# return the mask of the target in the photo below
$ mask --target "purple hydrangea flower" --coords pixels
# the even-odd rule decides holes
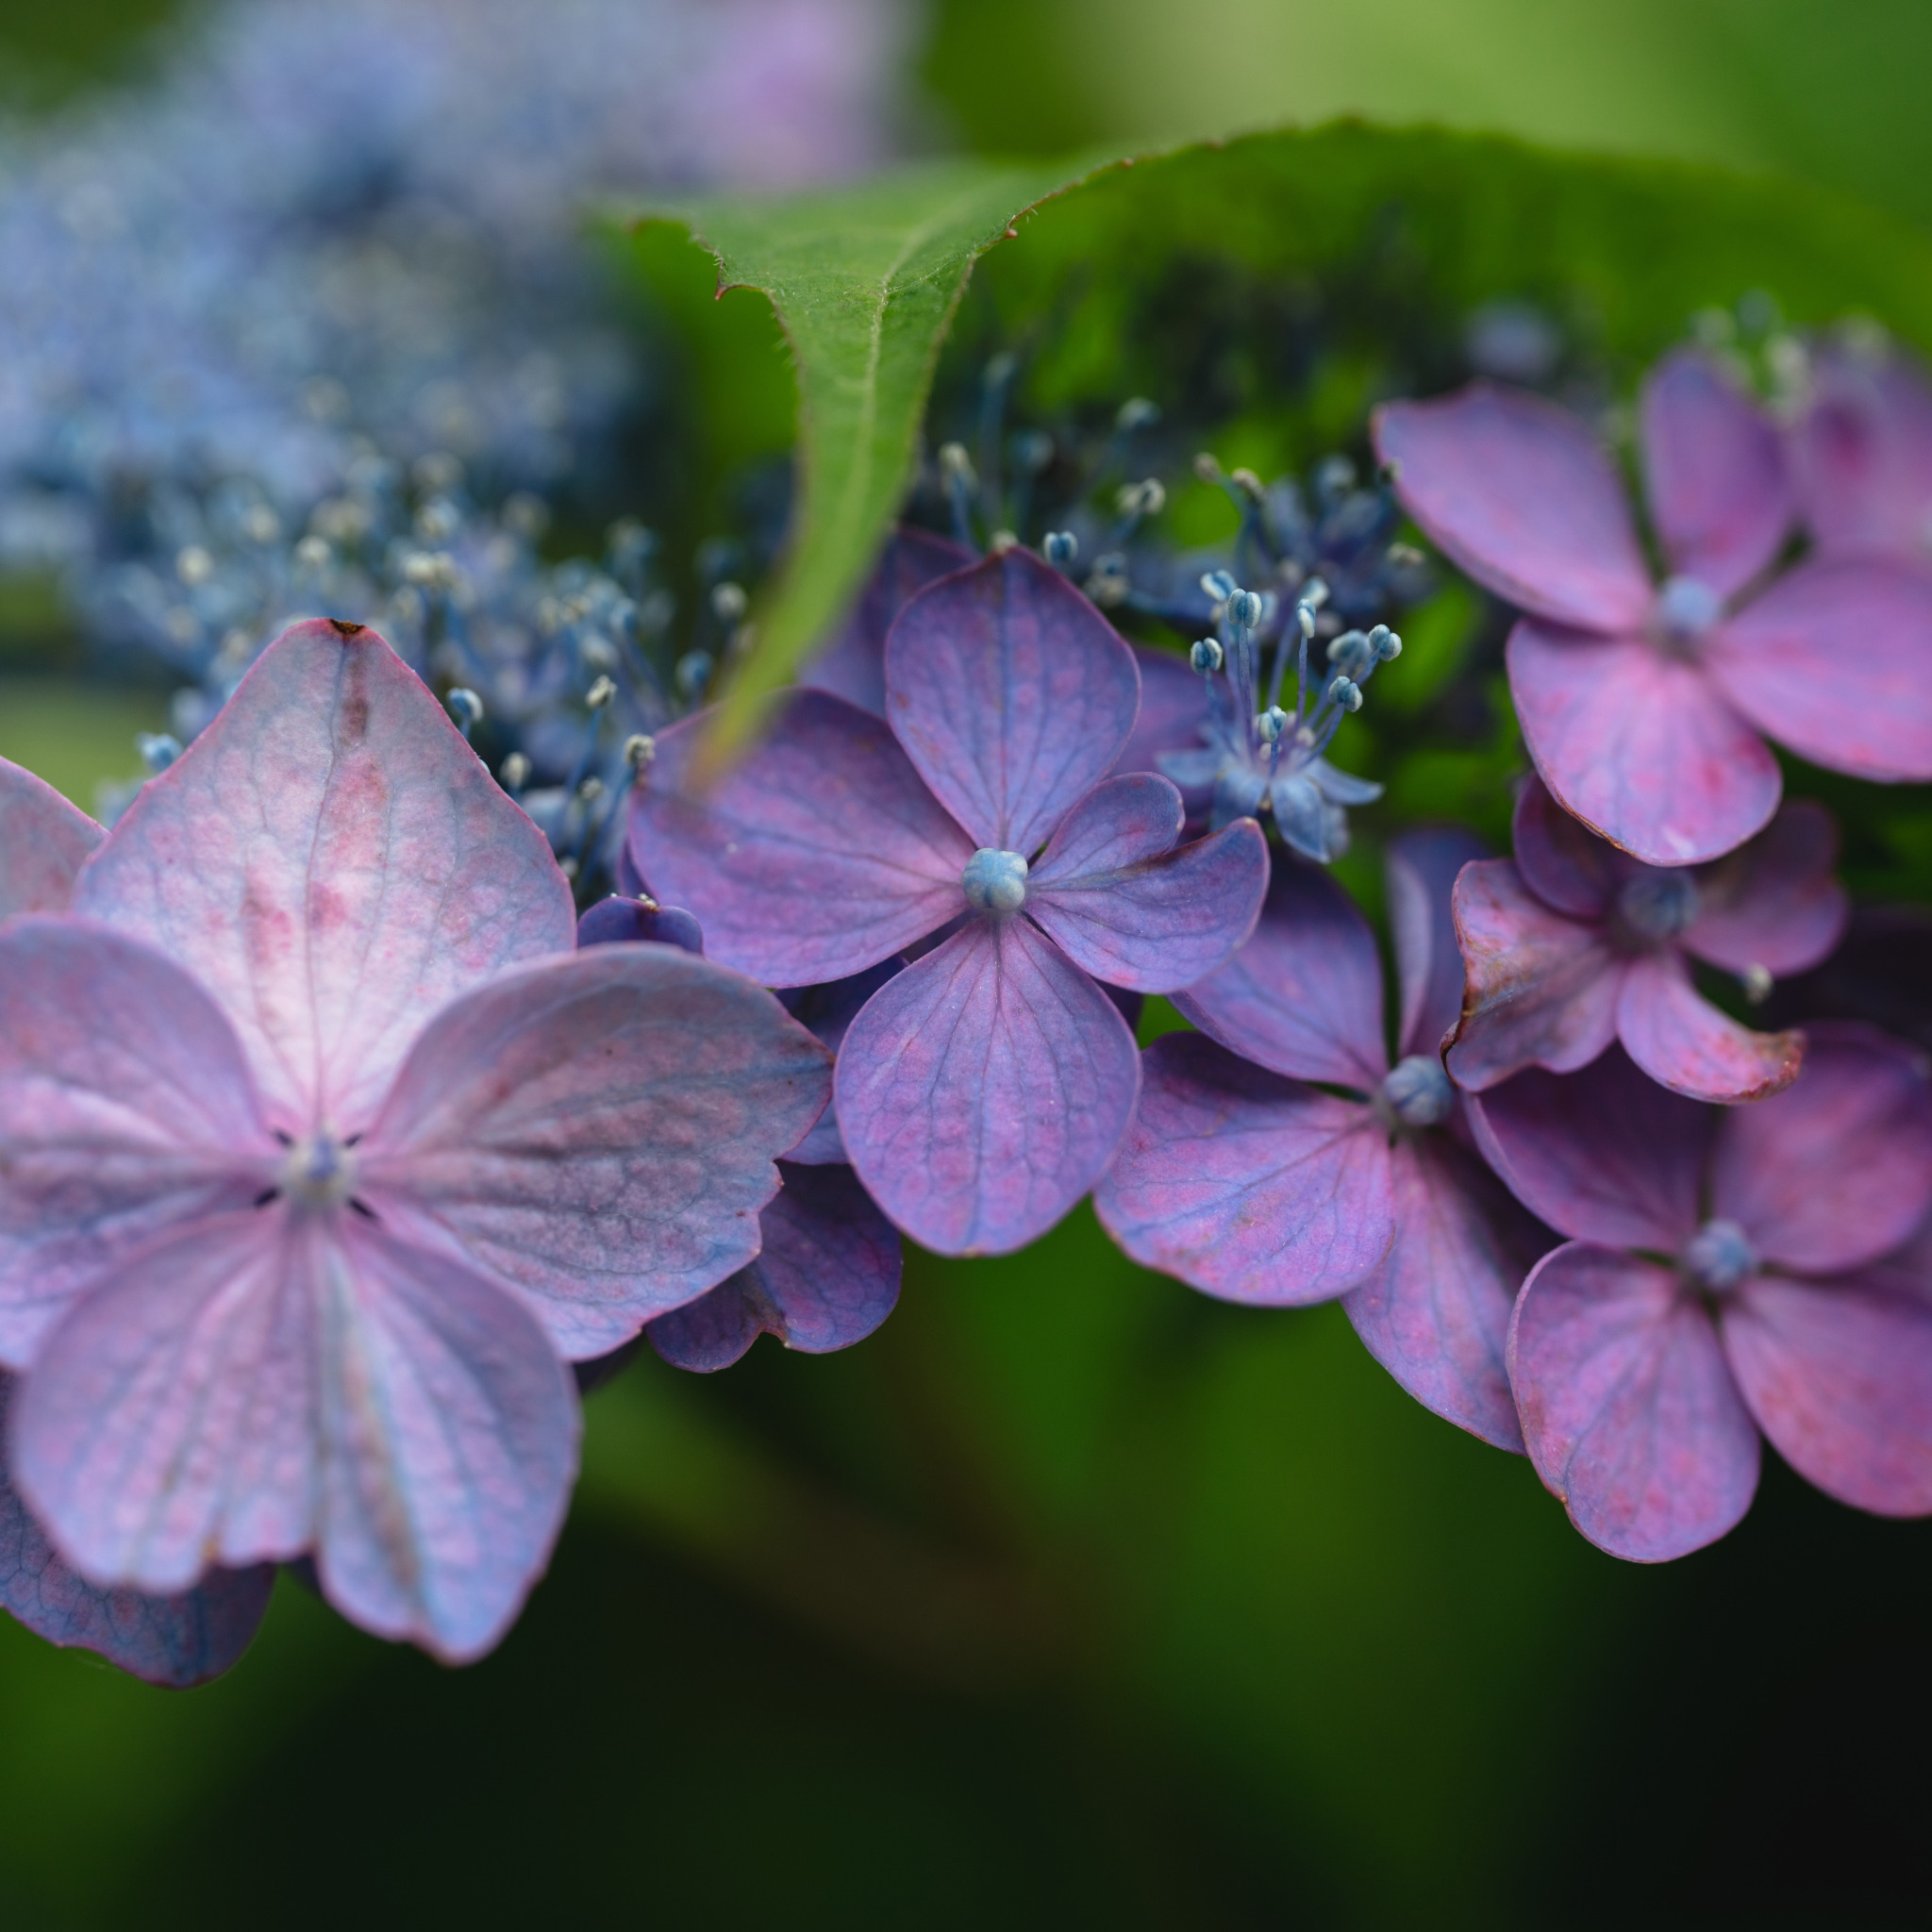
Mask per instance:
[[[1397,489],[1408,511],[1450,558],[1484,586],[1524,609],[1507,645],[1511,694],[1537,771],[1563,808],[1647,864],[1679,867],[1722,856],[1768,824],[1781,795],[1780,771],[1760,731],[1814,762],[1877,781],[1932,778],[1932,576],[1885,559],[1814,558],[1757,588],[1788,536],[1795,510],[1776,428],[1707,357],[1680,351],[1651,371],[1641,399],[1642,449],[1650,506],[1671,575],[1654,587],[1616,473],[1583,421],[1535,396],[1481,383],[1441,401],[1385,404],[1374,419],[1377,450],[1398,468]]]
[[[749,1261],[775,1167],[825,1104],[828,1055],[761,989],[667,945],[574,954],[571,894],[541,834],[494,784],[428,691],[373,631],[318,621],[294,627],[261,658],[209,730],[142,793],[77,874],[71,916],[27,914],[0,926],[0,1362],[28,1372],[15,1401],[9,1449],[15,1483],[64,1559],[92,1584],[166,1595],[191,1589],[207,1570],[310,1554],[329,1599],[363,1626],[465,1660],[496,1641],[546,1558],[574,1474],[578,1418],[562,1358],[599,1355]]]
[[[1894,349],[1853,341],[1819,346],[1809,360],[1807,402],[1788,441],[1802,515],[1822,555],[1889,556],[1924,561],[1932,556],[1932,390],[1920,367]]]
[[[1390,848],[1388,878],[1400,997],[1397,1064],[1391,1068],[1385,1044],[1382,976],[1373,932],[1337,883],[1307,863],[1278,860],[1257,933],[1226,967],[1174,998],[1201,1033],[1167,1035],[1145,1051],[1141,1104],[1123,1149],[1094,1195],[1103,1224],[1131,1257],[1229,1301],[1296,1307],[1339,1296],[1370,1352],[1429,1408],[1503,1448],[1523,1447],[1503,1361],[1507,1324],[1519,1282],[1542,1244],[1455,1132],[1459,1102],[1440,1063],[1439,1043],[1461,1007],[1462,971],[1447,909],[1452,880],[1483,848],[1467,834],[1446,829],[1411,832]]]
[[[1090,1188],[1111,1157],[1133,1111],[1140,1068],[1131,1030],[1095,979],[1134,991],[1171,991],[1216,969],[1251,931],[1266,882],[1266,844],[1252,820],[1183,846],[1181,799],[1169,780],[1145,774],[1106,778],[1132,729],[1140,692],[1132,652],[1084,597],[1029,553],[1014,548],[930,584],[905,607],[887,641],[885,722],[823,691],[799,692],[757,751],[700,802],[685,784],[699,720],[669,730],[632,808],[632,852],[640,874],[701,918],[711,955],[772,985],[830,983],[939,938],[872,996],[852,1022],[839,1056],[834,1095],[844,1145],[865,1187],[898,1226],[939,1252],[1008,1252],[1045,1231]]]
[[[1532,1460],[1583,1535],[1616,1556],[1651,1562],[1679,1556],[1724,1536],[1748,1509],[1758,1477],[1760,1431],[1811,1483],[1842,1501],[1886,1515],[1932,1514],[1932,1243],[1907,1246],[1932,1206],[1932,1091],[1923,1055],[1854,1022],[1817,1027],[1804,1069],[1788,1091],[1749,1107],[1719,1109],[1667,1092],[1614,1046],[1586,1072],[1564,1078],[1531,1070],[1469,1104],[1479,1140],[1496,1171],[1528,1208],[1570,1239],[1542,1259],[1524,1284],[1509,1325],[1509,1369]]]
[[[1805,1037],[1799,1032],[1758,1033],[1739,1024],[1696,993],[1687,958],[1696,958],[1736,973],[1761,998],[1775,977],[1812,967],[1831,952],[1846,926],[1848,899],[1834,875],[1838,835],[1829,812],[1810,800],[1784,804],[1764,831],[1720,861],[1692,868],[1650,868],[1593,836],[1530,778],[1514,814],[1514,860],[1485,860],[1465,870],[1454,891],[1457,930],[1469,975],[1464,1011],[1445,1064],[1459,1086],[1481,1091],[1532,1064],[1567,1074],[1595,1059],[1614,1037],[1651,1077],[1692,1098],[1727,1103],[1758,1099],[1790,1085],[1802,1058]]]

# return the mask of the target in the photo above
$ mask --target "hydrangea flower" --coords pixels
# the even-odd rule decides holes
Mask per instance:
[[[1524,1284],[1509,1325],[1509,1369],[1530,1457],[1582,1534],[1614,1555],[1649,1562],[1677,1557],[1724,1536],[1747,1511],[1758,1479],[1760,1431],[1802,1475],[1835,1498],[1884,1515],[1932,1513],[1932,1245],[1906,1246],[1932,1206],[1932,1089],[1920,1053],[1853,1022],[1816,1028],[1803,1071],[1788,1091],[1747,1108],[1716,1108],[1674,1095],[1649,1079],[1615,1046],[1585,1072],[1563,1078],[1531,1070],[1469,1104],[1483,1151],[1522,1202],[1570,1240],[1543,1258]]]
[[[1341,1298],[1362,1341],[1403,1387],[1436,1413],[1506,1449],[1523,1446],[1503,1362],[1507,1317],[1523,1274],[1543,1245],[1456,1133],[1459,1102],[1441,1065],[1439,1044],[1461,1006],[1462,971],[1447,909],[1452,880],[1484,850],[1469,834],[1442,828],[1409,833],[1389,848],[1388,882],[1400,997],[1397,1064],[1390,1066],[1385,1041],[1381,971],[1373,932],[1338,883],[1303,862],[1277,861],[1257,931],[1228,965],[1174,998],[1201,1032],[1170,1034],[1146,1049],[1141,1107],[1120,1154],[1094,1194],[1102,1224],[1133,1259],[1224,1299],[1279,1307]]]
[[[1765,830],[1722,860],[1692,868],[1648,867],[1596,838],[1556,805],[1534,776],[1520,794],[1514,824],[1515,860],[1485,860],[1468,867],[1454,891],[1457,932],[1469,974],[1465,1007],[1445,1063],[1459,1086],[1480,1091],[1532,1064],[1567,1074],[1594,1060],[1614,1037],[1651,1077],[1690,1097],[1726,1103],[1759,1099],[1790,1084],[1803,1056],[1801,1032],[1757,1033],[1730,1019],[1695,991],[1687,961],[1693,957],[1734,973],[1761,999],[1776,977],[1813,967],[1836,946],[1849,917],[1846,894],[1834,876],[1838,835],[1829,812],[1811,800],[1785,803]]]
[[[1559,804],[1647,864],[1680,867],[1723,856],[1769,823],[1781,794],[1780,771],[1760,731],[1815,763],[1879,781],[1932,778],[1932,577],[1882,558],[1817,558],[1761,584],[1790,532],[1794,508],[1776,428],[1708,358],[1689,350],[1667,357],[1647,377],[1641,401],[1641,442],[1650,508],[1670,575],[1654,586],[1616,474],[1583,421],[1532,395],[1481,383],[1441,401],[1388,403],[1375,415],[1374,437],[1408,511],[1456,564],[1523,611],[1507,647],[1511,695],[1536,770]]]
[[[887,722],[823,691],[797,693],[757,750],[700,802],[687,794],[686,777],[699,720],[671,729],[632,805],[632,855],[640,875],[699,916],[710,955],[772,985],[795,986],[841,980],[935,940],[864,1004],[840,1050],[834,1097],[845,1148],[864,1185],[896,1225],[941,1253],[1008,1252],[1046,1230],[1093,1184],[1127,1127],[1140,1078],[1132,1032],[1096,980],[1141,992],[1187,986],[1224,961],[1251,930],[1266,882],[1266,843],[1251,820],[1181,846],[1182,803],[1169,780],[1145,774],[1105,778],[1132,729],[1140,692],[1132,653],[1081,594],[1033,556],[1015,547],[927,586],[905,607],[887,641]]]
[[[1807,403],[1788,440],[1803,518],[1823,555],[1887,555],[1924,561],[1932,557],[1932,390],[1919,367],[1890,346],[1852,338],[1819,345],[1808,359]]]
[[[70,915],[27,914],[0,925],[0,1362],[27,1374],[15,1397],[9,1449],[15,1483],[65,1560],[94,1585],[165,1595],[191,1589],[208,1568],[310,1555],[328,1598],[364,1627],[464,1660],[494,1643],[547,1557],[574,1474],[578,1417],[562,1359],[598,1356],[746,1264],[784,1153],[824,1108],[829,1056],[759,988],[668,945],[573,951],[572,896],[541,834],[495,785],[431,695],[374,631],[318,621],[293,627],[255,666],[213,726],[143,792],[78,874]]]

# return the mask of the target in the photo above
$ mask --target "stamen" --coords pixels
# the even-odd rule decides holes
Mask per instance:
[[[961,887],[968,903],[976,911],[1008,914],[1019,910],[1025,901],[1028,860],[1020,853],[995,848],[977,849],[961,873]]]
[[[1205,638],[1197,641],[1190,649],[1190,661],[1194,670],[1207,677],[1221,672],[1226,658],[1221,645],[1215,639]]]
[[[1699,1286],[1716,1294],[1735,1290],[1757,1269],[1757,1257],[1744,1230],[1733,1221],[1720,1218],[1707,1221],[1687,1245],[1681,1257],[1685,1271]]]

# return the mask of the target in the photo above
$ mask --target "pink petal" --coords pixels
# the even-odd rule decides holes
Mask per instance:
[[[692,915],[679,908],[659,906],[652,899],[610,894],[587,908],[577,921],[576,942],[578,948],[613,943],[652,943],[670,944],[700,956],[704,951],[702,928]]]
[[[0,918],[29,912],[64,910],[70,902],[75,874],[105,835],[102,828],[30,772],[0,758]]]
[[[1499,1224],[1527,1220],[1478,1163],[1443,1135],[1398,1141],[1391,1154],[1395,1236],[1384,1266],[1344,1297],[1343,1307],[1365,1346],[1405,1390],[1430,1410],[1498,1447],[1522,1453],[1523,1438],[1505,1366],[1505,1351],[1510,1314],[1526,1265],[1499,1236]]]
[[[1804,1055],[1804,1035],[1794,1030],[1765,1034],[1743,1027],[1697,994],[1682,956],[1665,948],[1631,960],[1624,974],[1617,1007],[1617,1034],[1633,1060],[1657,1082],[1690,1098],[1725,1104],[1757,1101],[1782,1091],[1795,1079]]]
[[[1738,615],[1718,625],[1704,642],[1704,658],[1712,678],[1732,705],[1773,739],[1818,765],[1881,781],[1932,779],[1932,570],[1875,558],[1812,560],[1785,575]]]
[[[1909,1045],[1855,1023],[1826,1021],[1812,1027],[1803,1072],[1787,1092],[1754,1107],[1726,1113],[1718,1131],[1711,1185],[1712,1213],[1738,1222],[1765,1259],[1810,1274],[1837,1274],[1868,1263],[1900,1246],[1932,1207],[1932,1085],[1923,1055]]]
[[[898,1298],[902,1265],[900,1238],[873,1204],[848,1166],[801,1168],[786,1164],[784,1187],[760,1216],[764,1245],[755,1261],[699,1299],[649,1324],[646,1332],[657,1353],[676,1366],[699,1373],[717,1371],[740,1359],[760,1332],[773,1334],[788,1348],[813,1355],[832,1352],[864,1340],[889,1317]]]
[[[1846,1504],[1885,1515],[1932,1515],[1932,1304],[1921,1291],[1874,1273],[1813,1285],[1759,1274],[1722,1305],[1720,1329],[1728,1361],[1757,1422],[1788,1462],[1815,1486]]]
[[[1613,1047],[1585,1071],[1562,1078],[1533,1069],[1467,1103],[1470,1122],[1485,1157],[1506,1185],[1533,1214],[1567,1237],[1608,1245],[1676,1253],[1699,1226],[1702,1181],[1718,1117],[1711,1109],[1671,1093],[1639,1071],[1620,1048]]]
[[[1095,1208],[1109,1235],[1133,1259],[1224,1299],[1265,1306],[1297,1306],[1335,1298],[1383,1265],[1395,1228],[1388,1134],[1372,1110],[1256,1067],[1195,1034],[1164,1036],[1144,1053],[1141,1101],[1121,1152],[1095,1191]]]
[[[1159,753],[1202,749],[1201,727],[1207,716],[1207,691],[1203,677],[1193,671],[1185,656],[1135,643],[1131,646],[1141,677],[1141,704],[1133,730],[1113,769],[1117,773],[1158,773]]]
[[[103,1590],[86,1582],[61,1558],[14,1491],[0,1458],[0,1607],[54,1645],[91,1650],[130,1674],[167,1688],[187,1688],[218,1676],[237,1661],[252,1639],[267,1606],[275,1574],[272,1566],[210,1571],[195,1589],[174,1596],[151,1596],[125,1589]],[[0,1431],[5,1427],[12,1379],[0,1374]]]
[[[1572,413],[1526,392],[1477,383],[1443,400],[1387,403],[1375,411],[1372,432],[1381,459],[1397,465],[1396,495],[1432,541],[1462,570],[1518,608],[1559,624],[1612,633],[1640,625],[1652,605],[1652,585],[1633,531],[1622,484],[1591,430]]]
[[[1728,1371],[1708,1317],[1672,1272],[1602,1247],[1573,1241],[1542,1259],[1526,1281],[1510,1324],[1509,1363],[1526,1445],[1539,1474],[1586,1538],[1615,1556],[1644,1562],[1670,1560],[1714,1541],[1733,1528],[1748,1510],[1759,1477],[1759,1438]]]
[[[99,1273],[160,1229],[228,1208],[243,1208],[273,1182],[282,1153],[267,1129],[235,1031],[206,992],[175,965],[140,941],[69,919],[28,915],[0,931],[0,1358],[19,1367],[29,1360],[43,1331]]]
[[[658,897],[689,908],[701,924],[710,957],[771,985],[798,986],[848,977],[891,956],[966,909],[959,876],[974,847],[929,794],[898,742],[879,721],[830,695],[807,691],[791,700],[768,734],[701,799],[687,792],[687,771],[707,720],[691,718],[660,736],[647,783],[632,794],[630,835],[631,857]]]
[[[877,717],[885,716],[884,647],[890,626],[908,600],[925,585],[976,561],[975,554],[956,542],[914,527],[902,526],[889,539],[857,608],[832,642],[799,673],[801,685],[825,691]]]
[[[1328,874],[1277,851],[1267,895],[1254,935],[1224,967],[1175,995],[1174,1005],[1193,1024],[1245,1058],[1285,1075],[1373,1091],[1389,1071],[1383,1034],[1381,970],[1374,936],[1353,902]]]
[[[1471,832],[1448,826],[1421,828],[1401,835],[1389,845],[1385,857],[1386,890],[1401,1003],[1399,1053],[1436,1056],[1460,1017],[1465,987],[1465,971],[1453,917],[1452,895],[1457,877],[1465,865],[1487,858],[1487,847]]]
[[[1849,921],[1849,897],[1836,877],[1839,832],[1830,811],[1814,800],[1786,801],[1765,831],[1735,853],[1700,871],[1697,880],[1700,912],[1680,942],[1696,957],[1741,974],[1758,965],[1777,976],[1804,972],[1835,950]]]
[[[1662,358],[1645,379],[1641,402],[1641,437],[1648,494],[1653,516],[1673,571],[1697,579],[1723,596],[1732,595],[1775,558],[1794,518],[1794,501],[1777,429],[1759,407],[1708,357],[1686,348]]]
[[[1865,359],[1825,348],[1811,361],[1811,401],[1790,438],[1790,449],[1807,521],[1823,553],[1924,555],[1932,514],[1932,395],[1918,366],[1894,353],[1875,368]]]
[[[1674,867],[1720,857],[1763,827],[1777,806],[1782,781],[1774,758],[1716,688],[1724,682],[1634,636],[1601,640],[1557,632],[1524,620],[1512,629],[1507,651],[1512,698],[1537,771],[1560,805],[1601,835],[1649,864]]]
[[[1532,1064],[1564,1074],[1593,1062],[1614,1036],[1618,999],[1626,966],[1600,925],[1554,913],[1528,888],[1513,861],[1485,859],[1465,866],[1453,891],[1454,917],[1467,976],[1461,1016],[1444,1061],[1453,1078],[1468,1091],[1481,1091]]]
[[[1179,791],[1163,776],[1132,773],[1105,780],[1073,807],[1027,880],[1026,911],[1081,968],[1112,984],[1145,992],[1166,992],[1189,985],[1224,966],[1253,932],[1269,882],[1269,854],[1265,838],[1253,819],[1241,819],[1208,838],[1174,849],[1183,814]]]
[[[275,1124],[298,1136],[324,1121],[343,1136],[366,1126],[425,1015],[507,965],[571,949],[575,920],[569,891],[543,838],[501,791],[426,688],[373,630],[316,621],[294,625],[262,654],[213,724],[165,774],[148,782],[80,875],[74,909],[152,942],[208,986],[236,1026]]]
[[[413,1639],[452,1662],[482,1655],[501,1635],[548,1556],[575,1472],[577,1421],[567,1375],[520,1302],[451,1261],[412,1250],[345,1209],[298,1215],[280,1207],[209,1219],[157,1241],[81,1302],[52,1334],[16,1405],[13,1437],[18,1485],[66,1557],[92,1581],[167,1594],[192,1586],[210,1561],[231,1565],[314,1551],[325,1593],[350,1618],[379,1635]]]
[[[999,923],[977,918],[875,992],[848,1030],[836,1068],[836,1103],[845,1144],[861,1181],[891,1220],[924,1245],[943,1254],[1005,1253],[1023,1246],[1058,1222],[1093,1184],[1112,1156],[1133,1114],[1140,1067],[1132,1034],[1105,993],[1022,917]]]
[[[887,718],[926,785],[977,845],[1034,856],[1077,799],[1112,768],[1133,727],[1141,691],[1133,653],[1091,603],[1059,574],[1017,546],[929,587],[911,601],[894,625],[887,645]]]
[[[767,992],[732,972],[671,947],[602,947],[508,974],[444,1008],[425,1030],[357,1156],[361,1195],[379,1215],[525,1296],[566,1358],[593,1357],[631,1337],[647,1318],[688,1301],[744,1265],[758,1251],[757,1215],[778,1187],[774,1160],[806,1135],[828,1097],[830,1054]]]
[[[1512,819],[1512,851],[1518,870],[1533,892],[1553,909],[1581,920],[1598,920],[1607,913],[1623,882],[1635,871],[1634,861],[1557,805],[1541,780],[1533,773],[1523,782]]]

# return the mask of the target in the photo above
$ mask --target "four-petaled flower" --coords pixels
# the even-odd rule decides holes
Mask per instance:
[[[1856,343],[1825,345],[1813,353],[1808,365],[1807,405],[1789,439],[1801,512],[1821,554],[1932,559],[1932,392],[1921,369],[1895,350]]]

